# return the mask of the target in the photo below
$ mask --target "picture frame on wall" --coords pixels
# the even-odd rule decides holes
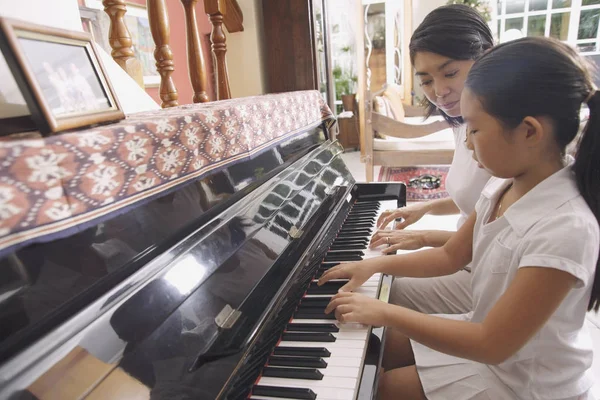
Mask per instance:
[[[132,48],[134,52],[134,57],[141,63],[143,74],[143,83],[146,88],[159,87],[161,78],[156,68],[156,61],[154,57],[154,52],[155,46],[150,28],[147,7],[143,5],[128,1],[126,4],[127,10],[124,16],[124,20],[132,40]],[[80,6],[80,14],[83,16],[82,10],[95,11],[96,15],[97,25],[102,32],[95,36],[102,38],[109,38],[110,19],[104,10],[104,6],[101,0],[85,0],[85,7]],[[103,39],[102,41],[96,41],[106,52],[110,54],[112,50],[107,41]]]
[[[124,115],[98,54],[91,36],[85,33],[47,27],[13,19],[0,18],[0,48],[31,113],[31,117],[42,135],[103,123],[117,121],[123,119]]]

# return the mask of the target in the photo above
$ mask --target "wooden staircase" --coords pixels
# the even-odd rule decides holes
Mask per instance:
[[[215,71],[217,79],[217,100],[231,99],[226,59],[226,39],[223,24],[229,33],[243,32],[243,14],[237,0],[203,0],[204,9],[212,25],[211,40]],[[150,27],[155,46],[154,54],[156,61],[157,70],[161,76],[160,89],[159,88],[162,108],[178,106],[178,93],[172,78],[174,67],[173,56],[170,46],[170,28],[166,0],[146,0]],[[138,83],[143,87],[142,71],[140,63],[134,56],[131,37],[124,20],[127,9],[126,0],[103,0],[104,9],[110,18],[109,42],[111,46],[113,59]],[[197,24],[196,7],[198,0],[180,0],[184,8],[186,29],[186,37],[189,74],[194,93],[193,103],[209,102],[206,61],[202,52]]]

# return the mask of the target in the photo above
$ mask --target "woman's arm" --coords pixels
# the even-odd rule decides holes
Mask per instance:
[[[406,139],[419,138],[451,127],[446,121],[435,121],[425,124],[410,124],[399,121],[377,113],[372,114],[373,129],[383,133],[387,136],[389,136]]]
[[[401,208],[384,211],[377,220],[377,227],[384,228],[389,224],[397,219],[402,218],[402,221],[396,224],[395,229],[403,229],[421,219],[425,214],[438,215],[450,215],[460,213],[459,209],[451,198],[444,198],[421,203],[417,203]]]
[[[369,259],[357,262],[340,264],[330,269],[322,275],[317,284],[321,285],[333,279],[350,279],[348,283],[342,287],[339,291],[351,291],[361,286],[372,275],[379,272],[396,276],[415,277],[429,277],[449,275],[456,272],[470,263],[472,254],[473,231],[476,219],[475,211],[457,232],[450,239],[443,247],[424,250],[400,255],[379,257]]]
[[[458,207],[452,199],[449,197],[444,199],[439,199],[430,201],[428,207],[428,214],[435,215],[449,215],[461,213]]]
[[[394,254],[398,250],[416,250],[425,247],[442,247],[450,238],[455,233],[454,231],[428,230],[378,230],[373,236],[370,244],[370,248],[376,248],[382,245],[388,245],[382,249],[382,253],[387,254]]]

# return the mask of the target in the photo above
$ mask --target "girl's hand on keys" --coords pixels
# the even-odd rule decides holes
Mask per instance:
[[[421,219],[427,213],[426,203],[417,203],[409,206],[392,210],[386,210],[380,215],[377,221],[377,227],[382,229],[392,222],[397,219],[402,218],[403,220],[396,225],[394,229],[403,229]]]
[[[409,230],[396,231],[392,230],[378,230],[372,237],[369,247],[373,249],[383,245],[387,246],[382,249],[383,254],[393,253],[397,250],[416,250],[426,246],[428,246],[426,239],[427,234],[431,231]]]
[[[391,306],[387,303],[360,294],[348,292],[341,292],[332,297],[331,301],[325,309],[325,314],[329,314],[334,310],[336,319],[341,322],[352,322],[375,326],[384,326],[388,322],[387,313]]]
[[[364,260],[359,262],[345,263],[339,264],[333,267],[324,273],[318,281],[318,285],[320,286],[329,281],[335,279],[349,279],[349,282],[347,283],[338,290],[341,292],[349,292],[363,285],[373,274],[370,260]]]

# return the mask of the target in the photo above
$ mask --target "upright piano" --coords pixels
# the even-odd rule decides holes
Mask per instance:
[[[315,281],[325,270],[339,263],[381,254],[366,247],[378,216],[384,209],[405,206],[405,186],[400,183],[356,183],[342,159],[343,148],[330,138],[327,121],[320,121],[291,138],[248,159],[169,190],[144,203],[129,207],[123,212],[57,240],[31,243],[5,255],[0,262],[0,399],[170,399],[374,399],[381,357],[384,329],[352,324],[341,324],[322,310],[344,281],[334,281],[318,288]],[[358,292],[386,300],[391,277],[373,276]]]

